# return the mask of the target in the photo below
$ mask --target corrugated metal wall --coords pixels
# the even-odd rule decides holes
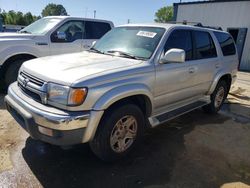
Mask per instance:
[[[178,9],[176,21],[181,22],[184,20],[191,22],[200,22],[204,25],[217,26],[222,26],[223,30],[227,30],[227,28],[241,27],[242,28],[248,28],[248,32],[247,34],[241,62],[240,69],[242,70],[246,70],[250,71],[250,1],[239,1],[237,2],[230,2],[212,3],[194,4],[190,4],[178,5]]]

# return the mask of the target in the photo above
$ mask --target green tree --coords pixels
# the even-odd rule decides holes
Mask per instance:
[[[6,19],[6,12],[4,11],[3,10],[0,14],[1,19],[2,17],[2,21],[4,24],[4,20]]]
[[[16,25],[16,12],[12,10],[8,12],[5,19],[5,24],[11,24]]]
[[[154,21],[157,22],[163,23],[166,22],[171,21],[173,18],[173,7],[171,6],[165,6],[167,7],[163,7],[158,10],[155,14],[155,18]]]
[[[16,25],[21,25],[25,26],[30,24],[38,19],[42,18],[39,16],[35,16],[33,15],[29,12],[25,14],[24,14],[21,12],[16,12],[12,10],[8,12],[2,11],[2,13],[0,13],[0,17],[3,19],[3,23],[5,24]]]
[[[55,4],[51,3],[47,5],[42,11],[42,15],[43,17],[48,16],[60,16],[60,15],[62,16],[67,15],[67,11],[66,10],[62,5],[59,4]]]
[[[24,19],[25,25],[29,25],[30,24],[36,20],[33,15],[29,12],[25,14],[24,13],[24,17],[23,15]]]
[[[15,21],[17,25],[25,25],[26,24],[25,21],[24,16],[22,12],[17,12],[15,16]]]

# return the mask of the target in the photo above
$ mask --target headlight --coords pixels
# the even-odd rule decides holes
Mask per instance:
[[[48,86],[48,101],[49,101],[65,105],[74,106],[81,105],[84,101],[87,95],[87,89],[85,88],[71,88],[67,86],[58,85],[58,84],[49,83]]]

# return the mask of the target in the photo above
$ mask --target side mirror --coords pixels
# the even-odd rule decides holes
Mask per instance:
[[[66,40],[66,33],[65,32],[57,31],[56,38],[60,40]]]
[[[163,56],[160,60],[160,63],[164,64],[167,63],[184,63],[185,61],[185,51],[181,49],[176,49],[174,48],[169,50],[165,53],[164,58]]]
[[[91,45],[92,48],[96,43],[96,41],[93,41]]]

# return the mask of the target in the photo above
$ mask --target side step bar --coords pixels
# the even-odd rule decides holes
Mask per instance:
[[[182,115],[187,113],[195,109],[199,108],[208,104],[210,103],[203,101],[198,101],[193,103],[192,103],[182,107],[165,113],[152,117],[149,118],[149,121],[152,127],[155,127],[159,125],[175,118]]]

